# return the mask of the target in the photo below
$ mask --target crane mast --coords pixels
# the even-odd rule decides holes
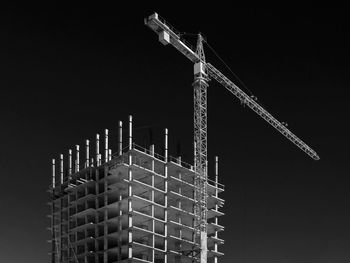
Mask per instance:
[[[196,53],[200,59],[200,62],[194,64],[194,82],[193,84],[194,90],[194,164],[196,174],[194,184],[195,189],[194,194],[195,205],[194,209],[195,219],[194,225],[195,233],[195,243],[200,245],[200,262],[206,262],[207,256],[207,197],[207,97],[208,77],[204,66],[205,60],[205,56],[203,48],[203,40],[201,34],[199,34],[197,44]]]
[[[195,224],[194,222],[195,233],[194,240],[196,245],[193,249],[193,257],[198,259],[202,263],[207,263],[207,96],[208,80],[214,79],[236,97],[245,105],[246,105],[266,121],[284,136],[308,155],[315,160],[320,159],[316,152],[290,131],[284,124],[280,122],[237,86],[211,64],[206,61],[203,46],[203,38],[201,34],[198,34],[197,45],[195,49],[183,39],[181,39],[181,33],[174,28],[156,13],[144,19],[145,24],[158,34],[159,40],[164,45],[170,44],[194,63],[194,80],[193,84],[194,90],[194,163],[196,175],[194,184],[195,186],[195,205],[194,209],[195,217]]]

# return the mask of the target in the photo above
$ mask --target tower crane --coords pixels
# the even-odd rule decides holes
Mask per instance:
[[[246,105],[266,121],[279,132],[313,159],[318,160],[320,159],[316,152],[290,131],[285,123],[282,123],[275,118],[261,106],[256,102],[254,97],[250,97],[215,67],[206,61],[203,46],[203,36],[198,34],[197,44],[195,49],[181,37],[181,33],[174,28],[156,13],[144,19],[145,25],[157,33],[160,42],[164,45],[170,44],[188,58],[194,65],[194,80],[193,84],[194,90],[194,167],[195,171],[194,192],[195,205],[194,209],[195,219],[194,225],[195,233],[194,239],[196,247],[192,249],[198,253],[194,255],[200,263],[207,263],[207,90],[209,80],[214,79],[240,100],[242,104]]]

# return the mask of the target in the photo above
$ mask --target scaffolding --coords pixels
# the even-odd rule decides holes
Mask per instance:
[[[108,130],[105,130],[104,160],[100,152],[100,137],[96,135],[96,159],[90,158],[90,141],[86,141],[85,161],[80,165],[80,147],[76,145],[74,168],[72,161],[73,157],[70,149],[68,156],[68,168],[64,169],[62,153],[59,159],[59,170],[56,166],[56,161],[52,159],[52,185],[48,188],[51,195],[51,262],[93,263],[127,262],[199,262],[198,241],[195,237],[195,179],[197,175],[193,166],[182,161],[180,156],[176,158],[168,155],[168,132],[165,128],[164,155],[155,154],[154,145],[147,148],[141,147],[133,142],[132,135],[132,119],[130,115],[129,120],[129,128],[128,145],[123,149],[122,144],[122,122],[119,123],[118,150],[114,155],[108,145]],[[218,257],[224,254],[218,250],[218,245],[223,244],[224,240],[218,237],[218,233],[224,230],[223,226],[218,223],[218,218],[224,214],[218,210],[224,205],[224,200],[219,197],[219,193],[224,192],[224,186],[218,182],[218,158],[215,156],[215,180],[207,180],[207,254],[208,262],[218,262]]]

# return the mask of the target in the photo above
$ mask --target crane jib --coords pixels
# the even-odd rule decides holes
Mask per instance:
[[[288,139],[312,158],[315,160],[319,160],[320,159],[316,152],[313,150],[295,135],[280,122],[276,119],[268,112],[264,109],[256,102],[245,93],[242,90],[226,77],[218,70],[213,66],[209,63],[206,63],[206,65],[209,75],[221,84],[239,99],[243,102],[276,129]]]
[[[158,34],[160,38],[162,34],[166,33],[168,35],[163,40],[159,40],[164,44],[171,44],[178,50],[194,63],[202,62],[208,70],[209,76],[213,78],[227,89],[234,95],[271,125],[294,144],[315,160],[319,160],[320,159],[316,152],[313,150],[275,118],[240,89],[211,64],[201,60],[192,47],[182,39],[180,37],[180,33],[175,29],[163,20],[156,13],[145,19],[145,24]]]

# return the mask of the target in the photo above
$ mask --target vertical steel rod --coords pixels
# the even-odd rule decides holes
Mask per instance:
[[[90,162],[89,164],[90,161],[89,150],[89,140],[86,140],[86,167],[89,167],[90,166]]]
[[[105,129],[105,163],[108,162],[108,152],[109,154],[108,149],[108,129]]]
[[[118,147],[119,155],[122,155],[122,121],[119,121],[119,136]]]
[[[79,149],[79,145],[76,145],[76,172],[79,172],[80,168],[80,158]]]
[[[72,173],[72,151],[73,150],[69,149],[68,164],[68,170],[69,178]]]
[[[100,149],[99,145],[99,141],[100,135],[98,134],[96,134],[96,166],[99,166],[100,164],[100,156],[99,147]]]
[[[52,187],[55,188],[55,159],[52,159]]]
[[[60,183],[63,184],[64,178],[64,171],[63,158],[63,154],[60,154]]]
[[[133,149],[132,148],[132,142],[133,144],[132,137],[132,115],[129,115],[129,150]]]

